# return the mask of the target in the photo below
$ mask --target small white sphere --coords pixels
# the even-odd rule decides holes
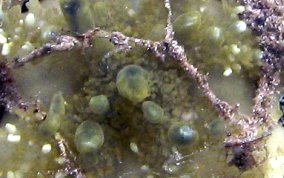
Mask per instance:
[[[233,11],[234,11],[235,14],[239,14],[244,12],[245,11],[245,7],[241,5],[240,6],[236,6]]]
[[[4,56],[5,56],[9,55],[11,51],[12,43],[4,43],[2,47],[1,55],[2,54]]]
[[[21,138],[21,136],[20,135],[8,134],[7,139],[8,143],[9,142],[15,143],[20,142]]]
[[[240,33],[246,31],[247,27],[246,23],[244,21],[240,20],[241,21],[237,21],[235,24],[236,31]]]
[[[12,124],[8,123],[5,125],[5,128],[9,134],[15,134],[17,130],[16,126]]]
[[[232,73],[232,69],[230,68],[228,68],[223,72],[223,76],[227,77],[231,75]]]
[[[33,13],[28,13],[25,18],[24,21],[26,26],[31,27],[33,27],[34,26],[36,21],[35,17]]]
[[[239,54],[241,51],[241,50],[236,44],[232,44],[231,47],[231,52],[235,55]]]
[[[52,144],[44,144],[42,147],[42,151],[41,149],[42,153],[46,154],[50,152],[52,148],[51,145]]]

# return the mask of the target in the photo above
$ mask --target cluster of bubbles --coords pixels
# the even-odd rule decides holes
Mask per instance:
[[[145,101],[146,98],[150,96],[150,87],[148,73],[141,66],[132,64],[124,67],[118,72],[116,79],[116,86],[118,91],[121,96],[128,100],[134,105],[141,103],[141,110],[143,114],[143,118],[150,124],[163,124],[167,121],[164,116],[164,110],[160,105],[153,101]],[[101,148],[104,143],[104,134],[103,127],[95,121],[89,119],[82,122],[77,128],[75,133],[74,142],[77,149],[81,154],[95,152]],[[58,93],[53,96],[47,118],[42,122],[40,128],[45,132],[55,134],[59,129],[65,114],[65,102],[62,93]],[[198,137],[197,131],[188,123],[184,122],[174,122],[168,128],[168,140],[172,143],[178,145],[187,145],[193,143]],[[107,96],[102,94],[103,95],[92,96],[89,102],[89,107],[92,112],[97,115],[102,116],[109,112],[111,109],[111,105]]]

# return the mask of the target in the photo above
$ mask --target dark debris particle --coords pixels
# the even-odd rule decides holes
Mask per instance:
[[[4,61],[0,61],[0,116],[1,114],[1,108],[4,108],[4,110],[6,109],[8,104],[19,104],[20,99],[19,95],[15,86],[15,82],[12,76],[9,68]]]
[[[283,128],[284,126],[284,116],[281,116],[279,120],[278,119],[278,124],[280,124]]]
[[[0,106],[0,121],[1,121],[5,113],[5,107],[4,106]]]
[[[284,95],[283,93],[280,97],[279,102],[279,106],[281,111],[284,113]]]
[[[256,163],[252,155],[251,150],[249,145],[241,145],[233,148],[232,151],[233,157],[229,164],[238,167],[239,169],[244,171],[249,169],[253,167]]]
[[[27,2],[28,4],[29,0],[24,0],[24,2],[22,4],[21,9],[21,13],[25,13],[29,11],[29,10],[27,6]]]

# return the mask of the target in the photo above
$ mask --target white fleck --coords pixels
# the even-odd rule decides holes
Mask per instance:
[[[57,174],[54,175],[54,178],[60,178],[68,176],[67,175],[67,173],[63,171],[59,171],[55,173]]]
[[[15,134],[17,130],[16,126],[12,124],[8,123],[5,125],[5,128],[9,134]]]
[[[185,26],[188,27],[195,25],[198,21],[198,16],[191,16],[190,18],[189,16],[187,23],[186,22]]]
[[[30,51],[34,49],[34,46],[28,41],[26,41],[24,45],[21,47],[23,50]]]
[[[45,40],[47,40],[51,38],[54,34],[54,33],[51,29],[47,29],[47,30],[42,31],[41,38]]]
[[[198,119],[197,113],[192,111],[187,111],[189,112],[183,112],[181,115],[182,120],[185,121],[195,120]]]
[[[232,69],[230,67],[228,68],[223,72],[223,76],[226,76],[227,77],[231,75],[232,73]]]
[[[34,26],[36,21],[35,17],[33,13],[28,13],[26,16],[24,21],[26,26],[31,27],[33,27]]]
[[[56,162],[61,165],[63,165],[65,163],[66,159],[63,157],[59,157],[55,159],[55,163]]]
[[[15,178],[15,175],[13,171],[8,171],[7,174],[7,178]]]
[[[138,153],[139,151],[137,144],[133,142],[130,143],[130,148],[134,153]]]
[[[255,58],[259,60],[261,60],[263,57],[263,52],[260,50],[256,50],[254,56],[255,54]]]
[[[52,148],[51,145],[52,144],[44,144],[42,147],[42,151],[41,149],[42,153],[46,154],[50,152]]]
[[[4,43],[2,49],[1,53],[4,57],[5,56],[9,55],[11,51],[12,43]]]
[[[212,31],[212,35],[215,40],[219,39],[221,36],[221,29],[218,27],[213,27]]]
[[[201,6],[199,9],[200,12],[204,12],[206,10],[206,6]]]
[[[149,169],[150,169],[148,165],[142,165],[140,169],[142,169],[140,170],[147,172],[145,171],[149,171]]]
[[[240,6],[236,6],[233,11],[234,11],[235,14],[243,13],[245,11],[245,7],[241,5]]]
[[[237,21],[235,24],[236,31],[240,33],[246,31],[247,27],[246,23],[244,21],[240,20],[241,21]]]
[[[20,21],[19,19],[19,24],[22,25],[23,25],[24,22],[22,18]]]
[[[275,158],[271,158],[269,161],[269,163],[272,168],[276,168],[279,167],[279,161]]]
[[[170,174],[175,173],[178,171],[179,167],[175,165],[171,164],[165,164],[164,163],[163,168],[167,173],[172,173]]]
[[[129,9],[127,12],[130,17],[133,17],[136,13],[133,9]]]
[[[20,36],[18,35],[14,35],[14,37],[13,37],[15,41],[19,40],[20,38]]]
[[[231,52],[235,55],[239,54],[241,50],[236,44],[232,44],[231,47]]]
[[[34,144],[34,143],[31,139],[28,143],[29,146],[33,146]]]
[[[21,136],[20,135],[8,134],[7,139],[7,141],[15,143],[20,142],[21,138]]]

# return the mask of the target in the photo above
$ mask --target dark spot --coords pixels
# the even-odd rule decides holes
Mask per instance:
[[[284,128],[284,116],[281,116],[279,120],[278,119],[278,124],[282,125]]]
[[[261,26],[263,26],[266,20],[264,17],[257,17],[254,21],[256,25]]]
[[[130,76],[134,76],[139,75],[139,71],[135,68],[129,68],[127,71],[127,75]]]
[[[1,121],[5,113],[5,107],[4,106],[0,106],[0,121]]]
[[[24,0],[24,2],[22,4],[21,9],[21,13],[25,13],[29,11],[29,10],[26,4],[30,1],[28,0]]]
[[[16,83],[11,75],[9,67],[7,66],[5,62],[1,61],[0,64],[0,116],[1,114],[1,110],[5,110],[7,106],[7,104],[15,104],[20,105],[20,98],[17,91],[14,83]]]
[[[50,45],[47,44],[43,46],[42,51],[43,54],[50,54],[51,50],[51,45]]]
[[[236,146],[232,148],[232,152],[233,156],[232,160],[228,163],[231,165],[234,165],[240,169],[240,170],[244,171],[249,169],[253,167],[256,163],[251,152],[250,146],[248,145],[239,145],[241,146]]]
[[[68,14],[69,18],[69,20],[68,20],[70,24],[71,31],[76,32],[78,32],[79,28],[78,22],[77,19],[77,14],[80,7],[80,4],[78,0],[71,0],[71,1],[64,3],[62,9],[63,7],[63,11],[67,14]]]
[[[64,5],[64,11],[70,15],[72,15],[76,14],[80,6],[79,2],[75,0],[73,0],[65,4]]]
[[[284,95],[283,93],[281,97],[280,95],[279,104],[279,106],[281,111],[284,112]]]
[[[169,46],[170,46],[168,42],[163,42],[163,43],[165,50],[165,51],[169,51]]]

